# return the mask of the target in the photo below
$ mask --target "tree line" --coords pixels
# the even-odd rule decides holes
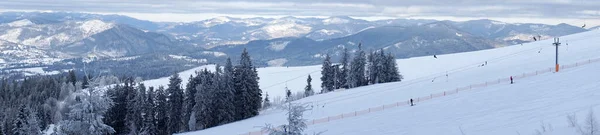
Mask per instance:
[[[376,51],[371,51],[368,55],[362,50],[362,46],[360,43],[354,57],[350,62],[350,54],[345,47],[339,64],[332,64],[330,55],[326,55],[322,65],[321,77],[322,85],[322,89],[321,93],[324,93],[332,91],[336,89],[345,88],[345,89],[352,88],[373,84],[402,81],[403,77],[398,71],[394,56],[390,53],[385,53],[383,48]]]
[[[147,88],[141,83],[137,84],[129,79],[122,85],[117,85],[114,89],[110,89],[107,93],[115,103],[113,107],[109,109],[106,119],[107,124],[115,129],[115,134],[155,134],[160,135],[205,129],[252,117],[257,115],[262,105],[261,100],[262,92],[259,88],[258,83],[258,76],[256,68],[253,66],[248,52],[245,49],[242,53],[239,64],[234,67],[230,59],[228,58],[224,67],[217,65],[213,72],[206,69],[197,72],[189,77],[189,81],[183,89],[182,81],[178,74],[175,74],[169,78],[169,83],[166,88],[160,87],[156,89],[152,87]]]
[[[139,79],[131,77],[98,76],[93,78],[86,76],[82,79],[77,79],[74,71],[57,77],[45,76],[37,76],[29,77],[23,80],[10,80],[3,79],[0,83],[0,135],[33,135],[42,134],[42,130],[49,130],[58,135],[68,135],[91,134],[99,135],[112,134],[127,134],[162,135],[204,129],[252,117],[257,115],[262,106],[261,91],[258,85],[258,77],[256,68],[252,64],[250,56],[245,49],[241,55],[239,63],[234,66],[229,58],[224,67],[217,65],[214,71],[205,70],[196,72],[196,75],[190,76],[190,81],[183,88],[182,79],[176,73],[169,78],[169,84],[165,87],[161,86],[157,88],[147,87]]]

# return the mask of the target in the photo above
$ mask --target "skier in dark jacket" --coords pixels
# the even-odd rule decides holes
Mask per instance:
[[[513,77],[511,75],[510,78],[511,84],[513,84]]]
[[[414,106],[412,97],[410,100],[410,105],[413,106]]]

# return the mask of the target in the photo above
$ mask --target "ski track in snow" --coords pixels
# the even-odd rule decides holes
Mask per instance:
[[[598,113],[600,79],[598,79],[600,63],[596,62],[588,65],[572,68],[556,73],[548,73],[537,76],[515,80],[515,85],[499,84],[484,88],[461,92],[457,94],[421,102],[416,107],[398,107],[378,112],[309,126],[307,133],[326,131],[325,134],[343,134],[347,135],[374,134],[419,134],[423,135],[452,134],[461,135],[459,127],[467,134],[479,134],[498,135],[522,133],[520,134],[532,134],[543,123],[551,124],[557,130],[548,134],[568,133],[575,134],[567,127],[566,114],[576,113],[582,119],[592,107]],[[536,42],[488,50],[444,55],[438,55],[438,59],[428,56],[397,60],[399,70],[406,80],[399,82],[373,85],[313,96],[296,101],[318,106],[305,113],[305,119],[311,120],[393,103],[474,84],[507,78],[538,70],[549,69],[554,66],[554,48],[550,39]],[[313,88],[319,92],[320,66],[307,66],[303,67],[271,67],[259,69],[260,86],[273,97],[284,92],[278,83],[286,82],[293,91],[302,91],[306,83],[304,77],[294,80],[294,76],[305,76],[310,73],[313,79]],[[600,47],[596,43],[600,42],[600,31],[591,31],[568,36],[561,37],[561,41],[569,41],[569,50],[561,46],[560,50],[560,64],[570,64],[590,59],[600,58]],[[285,112],[278,110],[265,110],[259,116],[236,122],[200,131],[184,133],[185,134],[241,134],[258,130],[267,123],[278,125],[286,123]],[[480,67],[487,60],[488,65]],[[274,86],[265,88],[267,83]]]

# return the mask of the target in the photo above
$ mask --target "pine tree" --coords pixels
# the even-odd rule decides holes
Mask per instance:
[[[209,78],[209,73],[204,71],[199,74],[200,79],[202,83],[197,86],[197,92],[195,97],[196,105],[195,104],[193,113],[197,116],[195,116],[196,121],[195,124],[190,124],[196,126],[194,130],[204,129],[210,127],[214,121],[214,117],[212,117],[213,113],[213,106],[212,108],[213,102],[213,90],[211,85],[209,81],[210,77]],[[187,123],[195,123],[191,120]]]
[[[339,82],[337,78],[339,78],[340,74],[341,76],[341,72],[340,65],[338,64],[334,64],[333,66],[332,64],[333,70],[333,75],[334,73],[333,79],[334,85],[334,89],[338,89],[341,88],[342,84]]]
[[[384,50],[382,48],[379,53],[375,54],[378,56],[376,60],[377,62],[375,70],[377,70],[378,71],[376,83],[383,83],[390,82],[390,72],[389,72],[392,67],[390,67],[390,64],[394,64],[396,62],[392,63],[389,63],[388,58],[385,54]]]
[[[113,103],[110,98],[102,95],[99,90],[95,89],[102,86],[98,84],[99,80],[94,80],[96,81],[90,82],[90,88],[86,89],[88,91],[79,91],[72,96],[76,102],[68,107],[72,109],[68,113],[66,118],[58,123],[58,134],[78,135],[81,134],[96,135],[100,135],[111,134],[115,132],[113,128],[105,124],[102,120],[104,115]]]
[[[307,82],[307,84],[305,88],[305,97],[312,96],[314,93],[311,83],[312,79],[310,75],[308,75]]]
[[[139,119],[138,119],[137,115],[135,115],[139,113],[137,108],[136,100],[137,102],[136,97],[140,97],[137,95],[139,94],[138,89],[137,87],[133,86],[135,88],[131,89],[131,90],[127,96],[126,101],[127,99],[126,105],[126,109],[125,124],[128,130],[128,134],[135,135],[138,133],[138,127],[137,123]]]
[[[291,102],[292,98],[291,100],[291,94],[292,94],[290,89],[287,87],[285,87],[286,97],[286,102]]]
[[[221,105],[226,112],[225,112],[223,117],[224,117],[226,121],[223,121],[221,124],[227,123],[235,121],[235,114],[236,116],[235,110],[234,97],[235,99],[234,78],[234,71],[233,66],[230,59],[228,57],[224,68],[221,83],[221,90],[223,94],[222,98]]]
[[[233,91],[230,90],[225,83],[226,78],[223,76],[225,76],[222,70],[221,71],[221,66],[217,65],[216,67],[214,76],[212,77],[213,81],[214,95],[214,111],[216,121],[215,126],[216,126],[228,123],[234,120],[233,113],[231,110],[234,109],[232,104],[231,104],[233,97]]]
[[[369,84],[374,84],[378,83],[379,72],[382,72],[378,70],[377,67],[379,63],[377,56],[378,53],[376,52],[371,51],[367,58],[367,65],[368,80]]]
[[[184,94],[184,100],[183,111],[184,109],[183,116],[183,120],[188,120],[185,122],[189,121],[191,114],[196,103],[195,100],[195,95],[197,91],[196,88],[196,86],[200,83],[199,80],[198,76],[196,77],[192,77],[194,76],[190,75],[188,83],[186,86]],[[186,130],[189,130],[193,127],[189,127],[189,125],[188,124],[184,124]]]
[[[349,88],[353,88],[362,86],[366,85],[367,82],[365,78],[365,68],[366,60],[364,52],[362,49],[362,45],[359,43],[359,49],[356,54],[351,64],[351,68],[350,69],[348,78]]]
[[[85,89],[89,87],[89,76],[88,75],[84,75],[82,81],[83,79],[82,85],[82,89]]]
[[[386,58],[386,60],[387,66],[386,64],[387,69],[388,77],[389,80],[386,82],[395,82],[400,81],[404,78],[403,77],[399,72],[397,66],[397,64],[394,57],[390,52]]]
[[[334,85],[334,70],[330,61],[330,56],[328,55],[326,55],[324,62],[323,62],[321,74],[322,74],[321,80],[322,82],[322,91],[323,93],[333,91]]]
[[[129,129],[126,124],[126,118],[128,111],[128,100],[127,100],[130,95],[134,94],[135,89],[134,87],[134,83],[132,78],[126,78],[123,85],[117,85],[113,88],[106,91],[106,95],[112,99],[113,104],[108,110],[105,118],[104,116],[104,121],[115,130],[115,134],[125,134],[129,133]]]
[[[128,98],[127,111],[126,119],[128,127],[128,128],[130,132],[129,134],[144,134],[148,133],[144,130],[148,129],[144,126],[144,115],[143,115],[145,111],[143,107],[145,106],[146,94],[146,87],[141,82],[134,91],[130,94]]]
[[[183,91],[181,88],[181,83],[182,81],[178,74],[174,74],[169,78],[169,82],[167,90],[168,94],[168,98],[169,116],[168,114],[169,119],[167,125],[168,123],[167,129],[168,127],[168,133],[177,133],[183,130],[183,126],[181,125],[185,122],[182,118],[183,108]]]
[[[168,114],[169,109],[168,105],[167,96],[166,92],[163,86],[159,86],[159,87],[156,91],[156,107],[155,105],[154,109],[156,112],[156,120],[157,134],[160,135],[165,135],[170,134],[168,131],[168,126],[169,116],[168,118],[169,112]]]
[[[271,106],[271,102],[270,102],[268,93],[265,93],[265,97],[263,103],[263,108],[265,109],[270,107]]]
[[[72,83],[70,84],[75,85],[76,81],[77,83],[77,79],[75,73],[75,71],[74,70],[70,70],[69,72],[68,70],[68,76],[67,80],[68,78],[68,83]]]
[[[13,123],[13,127],[12,132],[13,135],[41,135],[40,124],[39,126],[38,120],[34,111],[30,110],[32,109],[26,105],[21,105],[21,106],[18,113],[16,118]]]
[[[234,81],[235,85],[234,87],[236,91],[235,94],[236,95],[235,104],[236,120],[244,119],[258,115],[258,111],[262,105],[262,92],[258,85],[259,78],[257,74],[256,68],[252,64],[251,59],[246,49],[244,49],[241,55],[240,61],[240,65],[236,66],[234,70]]]
[[[143,127],[146,129],[143,129],[144,133],[141,134],[146,134],[153,135],[158,134],[158,132],[155,121],[156,121],[156,117],[154,108],[156,104],[155,103],[155,94],[154,87],[149,87],[146,98],[144,99],[143,110]]]
[[[341,60],[340,64],[341,64],[340,70],[339,74],[338,74],[336,79],[340,85],[340,88],[348,88],[347,78],[348,74],[349,62],[349,53],[347,49],[348,48],[344,48],[344,51]]]

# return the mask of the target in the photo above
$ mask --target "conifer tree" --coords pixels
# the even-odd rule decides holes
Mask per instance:
[[[183,123],[185,123],[183,119],[182,120],[183,106],[183,91],[181,88],[181,83],[182,81],[178,74],[174,74],[169,78],[169,82],[167,90],[168,96],[167,95],[168,101],[167,99],[168,102],[169,112],[168,118],[169,116],[168,124],[167,129],[168,127],[168,133],[177,133],[183,130],[184,128]]]
[[[334,70],[331,63],[329,54],[328,56],[327,54],[323,63],[321,72],[322,76],[321,79],[322,83],[322,93],[333,91],[334,87]]]
[[[310,75],[308,75],[307,81],[307,85],[306,85],[304,95],[305,97],[312,96],[314,93],[311,83],[312,79]]]

